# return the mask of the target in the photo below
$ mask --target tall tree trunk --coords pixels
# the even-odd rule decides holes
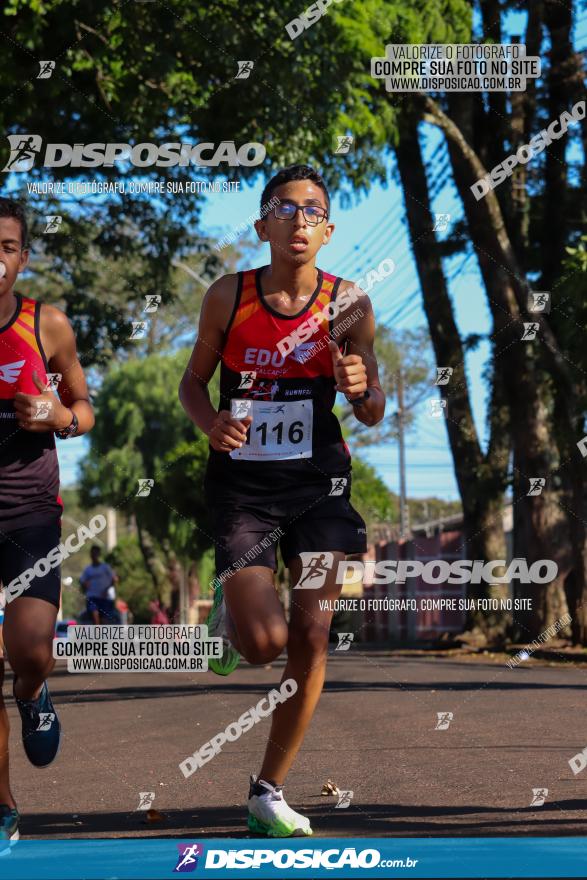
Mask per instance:
[[[410,235],[437,365],[452,368],[453,373],[448,385],[438,387],[446,404],[446,425],[454,462],[455,472],[463,507],[468,558],[487,560],[505,558],[505,539],[501,515],[504,489],[506,484],[509,443],[507,409],[499,404],[499,395],[492,397],[492,436],[488,455],[484,456],[480,447],[472,414],[466,377],[464,353],[445,280],[439,246],[434,233],[427,180],[419,142],[416,118],[406,115],[400,139],[395,149],[404,195]],[[468,625],[479,630],[490,640],[501,639],[508,617],[502,613],[491,618],[476,609],[470,614]],[[501,587],[484,583],[478,586],[470,585],[472,597],[491,596],[504,591]]]
[[[516,552],[527,558],[529,563],[541,558],[553,558],[559,565],[559,574],[550,592],[560,589],[572,566],[575,570],[577,589],[582,598],[585,594],[584,525],[582,520],[571,524],[570,520],[581,516],[581,506],[570,513],[565,540],[553,543],[554,534],[561,536],[563,529],[562,517],[568,513],[560,507],[560,488],[548,483],[541,495],[527,496],[529,480],[535,477],[548,478],[558,465],[552,420],[544,408],[551,405],[553,390],[546,388],[539,361],[545,361],[559,397],[565,434],[572,437],[575,432],[574,396],[567,365],[548,322],[542,315],[528,315],[526,321],[536,321],[541,332],[535,342],[522,342],[524,314],[529,287],[521,272],[506,229],[497,199],[491,190],[480,202],[471,195],[470,186],[484,174],[485,170],[464,137],[457,122],[446,115],[430,98],[424,98],[425,118],[441,127],[447,138],[455,182],[461,198],[487,293],[499,349],[496,353],[496,364],[509,395],[514,449],[514,505],[518,505]],[[544,628],[549,589],[533,587],[534,611],[521,624],[530,628],[529,636],[535,637]],[[578,545],[573,545],[574,560],[569,560],[570,535],[582,532]],[[452,106],[458,117],[458,98],[454,98]],[[575,460],[579,453],[576,449],[571,455]],[[579,485],[573,491],[578,496]]]
[[[163,576],[162,567],[157,557],[151,536],[147,530],[141,523],[139,516],[136,516],[137,532],[139,544],[146,568],[151,578],[158,600],[162,604],[163,600],[162,589],[162,584]]]

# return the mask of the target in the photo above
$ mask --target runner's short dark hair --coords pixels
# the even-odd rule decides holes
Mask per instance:
[[[280,186],[291,181],[304,180],[309,180],[321,188],[324,194],[328,213],[330,215],[330,197],[325,183],[319,172],[315,170],[312,166],[300,164],[295,164],[282,169],[273,176],[266,185],[261,196],[261,211],[263,217],[264,207],[270,200],[275,189]]]
[[[21,241],[23,250],[28,248],[29,240],[29,236],[28,225],[24,208],[19,202],[8,198],[0,197],[0,217],[9,218],[13,218],[19,222],[21,227]]]

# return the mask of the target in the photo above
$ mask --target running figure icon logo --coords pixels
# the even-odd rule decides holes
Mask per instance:
[[[338,643],[335,649],[337,651],[347,651],[349,650],[354,639],[354,633],[350,632],[337,632],[338,639]]]
[[[253,386],[256,375],[256,371],[248,371],[242,372],[241,370],[240,375],[240,382],[238,386],[238,390],[247,389],[251,388]]]
[[[319,589],[324,585],[327,573],[332,567],[334,559],[333,552],[313,552],[303,551],[299,554],[301,559],[303,568],[299,580],[293,589]]]
[[[335,150],[335,154],[348,154],[351,149],[353,145],[354,140],[353,136],[347,135],[337,136],[337,146]]]
[[[136,811],[145,811],[150,809],[155,797],[155,792],[139,792],[139,804]]]
[[[5,172],[13,171],[18,172],[24,172],[28,171],[33,167],[37,155],[40,151],[42,146],[42,139],[40,135],[28,134],[21,134],[17,135],[7,135],[11,152],[7,162],[2,170]]]
[[[539,329],[539,324],[535,322],[523,322],[524,331],[521,338],[522,341],[530,341],[534,340]]]
[[[43,401],[39,402],[35,401],[34,404],[34,412],[31,420],[45,420],[48,418],[53,405],[51,401]]]
[[[179,852],[178,861],[173,872],[192,872],[196,869],[198,862],[198,858],[203,855],[203,846],[200,844],[186,843],[177,844]]]
[[[39,713],[39,723],[36,731],[45,731],[50,730],[52,724],[55,718],[55,713]]]
[[[346,809],[351,805],[351,801],[354,795],[354,790],[339,790],[339,799],[336,805],[335,804],[335,809]]]
[[[341,477],[336,478],[331,478],[331,488],[329,492],[329,496],[338,496],[342,495],[347,484],[347,478]]]
[[[530,806],[538,807],[544,805],[548,792],[548,788],[532,788],[533,796],[531,801]]]
[[[156,312],[161,302],[162,297],[158,294],[151,294],[144,297],[146,304],[143,310],[144,313],[151,313]]]
[[[248,79],[252,71],[254,66],[254,62],[249,60],[237,60],[238,66],[238,71],[234,79]]]
[[[52,234],[56,233],[60,229],[63,219],[61,215],[48,215],[45,217],[46,221],[46,225],[44,230],[44,234]]]
[[[530,482],[530,486],[526,496],[537,496],[541,494],[546,482],[545,478],[537,478],[529,478]]]
[[[437,712],[437,724],[434,730],[445,730],[449,728],[450,723],[453,719],[454,716],[452,712]]]
[[[50,391],[57,392],[59,384],[62,380],[62,374],[58,372],[54,373],[50,372],[46,374],[47,379],[46,390]]]
[[[37,74],[37,79],[50,79],[55,67],[55,61],[51,60],[45,60],[43,61],[39,61],[40,70],[38,76]]]
[[[437,376],[434,384],[438,386],[441,385],[447,385],[453,373],[453,367],[437,367]]]
[[[531,313],[536,313],[538,312],[546,314],[550,314],[551,294],[549,291],[531,291],[528,300],[528,311]]]

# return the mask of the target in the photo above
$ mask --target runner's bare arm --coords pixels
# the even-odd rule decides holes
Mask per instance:
[[[235,304],[237,276],[233,274],[224,276],[213,283],[205,295],[200,316],[198,335],[189,361],[180,384],[179,397],[183,407],[192,422],[210,438],[211,445],[219,451],[229,451],[242,445],[246,439],[246,431],[243,422],[231,419],[229,411],[223,410],[217,413],[210,400],[208,386],[220,360],[226,330]]]
[[[334,368],[338,389],[350,398],[362,396],[368,388],[369,397],[361,406],[353,407],[356,418],[367,426],[375,425],[383,419],[385,408],[385,395],[380,384],[376,357],[374,352],[375,324],[373,309],[369,296],[362,291],[349,316],[356,318],[340,338],[346,342],[344,357],[338,359],[338,369]],[[341,285],[341,290],[354,285],[348,280]],[[337,321],[343,321],[346,315],[342,312]]]
[[[70,323],[65,314],[54,306],[43,304],[40,310],[40,337],[48,364],[48,372],[60,373],[62,377],[58,385],[58,399],[52,392],[47,390],[35,372],[32,377],[39,391],[37,395],[21,394],[15,395],[15,409],[19,426],[29,431],[42,432],[66,429],[72,422],[72,412],[76,415],[78,422],[77,435],[82,435],[90,431],[94,425],[95,419],[83,370],[78,358],[74,333]],[[34,417],[39,403],[42,399],[50,403],[48,417],[40,419]]]

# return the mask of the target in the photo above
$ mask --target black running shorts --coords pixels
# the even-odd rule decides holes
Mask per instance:
[[[215,551],[217,577],[228,570],[234,571],[247,566],[264,566],[277,571],[277,546],[286,565],[301,552],[341,551],[348,555],[363,553],[367,551],[365,522],[345,496],[322,496],[304,502],[251,504],[244,501],[216,502],[211,504],[214,527]]]
[[[25,527],[7,532],[0,531],[0,581],[5,589],[28,569],[34,569],[35,564],[46,557],[53,548],[58,547],[61,539],[61,528],[58,520],[46,525]],[[59,608],[61,587],[61,574],[59,565],[48,570],[46,574],[34,574],[30,579],[26,578],[27,588],[20,594],[24,597],[39,598],[47,601]],[[4,595],[9,602],[11,594],[15,595],[12,590]]]

